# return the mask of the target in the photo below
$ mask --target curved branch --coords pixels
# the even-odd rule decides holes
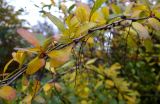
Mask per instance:
[[[121,26],[121,22],[128,20],[130,20],[134,22],[136,21],[149,19],[150,18],[154,18],[152,17],[146,17],[142,18],[137,18],[139,19],[133,18],[122,18],[119,20],[109,24],[95,28],[89,29],[87,33],[79,37],[74,39],[70,42],[66,44],[61,44],[57,45],[51,49],[50,50],[50,51],[63,49],[64,48],[70,45],[75,43],[75,44],[79,42],[83,39],[88,35],[93,35],[90,33],[92,33],[98,30],[105,30],[110,29],[117,26]],[[8,78],[3,80],[0,80],[0,87],[3,86],[8,85],[10,84],[18,78],[24,73],[25,73],[26,69],[27,69],[27,65],[23,65],[23,67],[17,72],[15,74]],[[59,75],[56,77],[56,78],[51,80],[51,82],[57,79],[58,78],[61,78],[61,75],[63,76],[65,73],[63,73]],[[49,58],[47,55],[43,58],[46,60]]]

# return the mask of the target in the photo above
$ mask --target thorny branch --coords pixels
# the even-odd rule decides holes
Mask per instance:
[[[64,48],[70,45],[75,43],[76,44],[78,43],[85,38],[85,37],[98,30],[107,30],[117,26],[121,26],[121,23],[128,20],[132,22],[135,22],[141,20],[145,20],[150,18],[154,18],[152,16],[148,17],[140,18],[135,19],[137,18],[127,18],[123,16],[122,16],[120,20],[114,22],[106,25],[95,28],[89,29],[88,32],[81,36],[77,38],[73,39],[74,40],[66,44],[61,44],[57,45],[51,49],[49,49],[50,51],[63,49]],[[27,64],[24,64],[22,68],[18,70],[15,74],[6,79],[0,80],[0,87],[2,86],[9,85],[24,73],[25,73],[25,72],[27,68]],[[70,71],[68,71],[57,75],[54,79],[52,79],[49,81],[47,82],[53,82],[60,78],[67,73],[70,72]],[[46,61],[49,57],[47,55],[44,58]],[[160,20],[159,18],[155,17],[154,17],[155,19]],[[71,71],[75,71],[76,70],[71,70]]]

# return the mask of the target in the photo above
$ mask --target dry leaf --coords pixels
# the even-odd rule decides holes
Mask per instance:
[[[28,42],[34,46],[37,47],[41,46],[40,45],[40,44],[36,37],[35,38],[34,34],[22,28],[18,28],[20,29],[17,29],[18,34],[22,37]]]

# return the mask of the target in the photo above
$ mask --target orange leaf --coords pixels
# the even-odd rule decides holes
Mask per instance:
[[[35,38],[34,34],[22,28],[18,28],[20,29],[17,29],[18,34],[22,37],[28,42],[34,46],[37,47],[41,46],[40,45],[40,44],[36,37]]]
[[[4,86],[0,88],[0,97],[6,100],[14,100],[16,97],[16,90],[9,86]]]

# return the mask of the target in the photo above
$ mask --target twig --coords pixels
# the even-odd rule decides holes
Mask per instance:
[[[90,34],[98,30],[104,30],[111,29],[113,27],[117,26],[121,26],[121,22],[128,20],[130,20],[134,22],[136,21],[143,20],[150,18],[153,18],[151,17],[145,17],[143,18],[136,19],[134,18],[124,18],[118,21],[116,21],[112,23],[99,27],[91,29],[89,29],[87,33],[77,38],[73,39],[74,40],[68,43],[63,45],[63,44],[58,45],[56,46],[52,49],[49,51],[58,50],[59,50],[68,46],[74,43],[75,43],[75,44],[79,42],[83,39],[88,35],[92,35]],[[0,83],[0,87],[3,86],[8,85],[10,84],[24,73],[27,67],[27,65],[25,65],[20,69],[19,70],[16,74],[15,74],[7,79],[1,80]],[[43,58],[46,60],[49,58],[47,55]],[[63,76],[65,73],[61,74],[59,74]],[[58,78],[62,77],[60,76],[56,77]],[[56,79],[52,80],[54,79],[51,80],[53,81]]]

